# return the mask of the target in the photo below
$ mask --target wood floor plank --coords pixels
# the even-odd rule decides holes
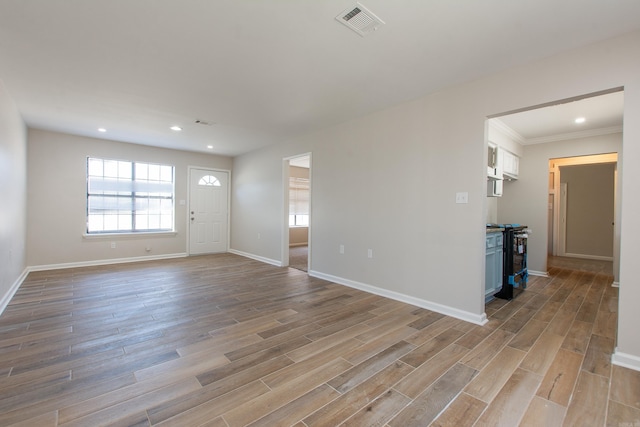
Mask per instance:
[[[412,374],[406,377],[397,384],[394,388],[398,391],[411,398],[415,398],[419,395],[461,359],[470,350],[456,344],[452,344],[443,350],[430,359],[428,363],[424,363],[414,370]]]
[[[635,372],[609,364],[617,325],[618,289],[610,286],[613,276],[589,270],[590,262],[579,262],[580,271],[552,264],[548,277],[532,277],[527,290],[512,301],[495,299],[485,305],[489,323],[479,326],[421,308],[313,277],[294,269],[276,267],[228,253],[174,259],[29,273],[0,318],[0,425],[95,425],[170,426],[291,425],[298,427],[333,425],[425,424],[432,420],[434,425],[556,425],[563,415],[568,426],[587,422],[634,423],[640,410],[640,381]]]
[[[610,398],[618,402],[635,408],[640,410],[640,372],[619,366],[613,366],[611,382],[611,391]]]
[[[463,363],[477,370],[482,369],[497,353],[499,351],[513,338],[514,334],[500,329],[497,329],[490,335],[479,345],[466,355],[461,361]]]
[[[461,393],[451,404],[431,425],[433,427],[449,427],[472,426],[477,420],[487,406],[487,404],[465,393]]]
[[[413,371],[413,368],[401,362],[397,362],[386,367],[362,383],[345,393],[341,396],[312,414],[303,420],[306,426],[313,427],[332,427],[338,425],[360,410],[370,402],[380,396],[401,379]]]
[[[521,369],[517,369],[498,394],[494,400],[496,404],[489,407],[478,420],[476,425],[481,426],[502,426],[509,427],[518,425],[527,408],[529,403],[541,381],[541,377],[533,373],[525,371]]]
[[[200,385],[195,378],[191,377],[169,385],[147,391],[144,386],[130,386],[129,390],[121,389],[63,408],[59,412],[59,424],[73,426],[99,425],[131,417],[136,417],[141,412],[141,408],[152,406],[185,394],[202,389]],[[143,419],[147,419],[146,412]]]
[[[615,401],[610,400],[607,413],[606,426],[610,427],[633,426],[640,425],[640,409],[634,408]]]
[[[564,418],[566,411],[565,407],[544,399],[536,395],[532,400],[522,420],[519,425],[521,427],[562,427]]]
[[[331,380],[328,384],[343,394],[391,364],[398,359],[402,360],[402,356],[414,349],[414,346],[403,341],[400,341],[382,352],[353,367]]]
[[[222,414],[240,406],[249,401],[270,391],[268,387],[260,381],[254,381],[254,382],[241,386],[217,397],[205,400],[200,404],[184,410],[175,412],[176,415],[164,420],[157,411],[154,415],[148,414],[153,426],[172,427],[195,426],[206,425],[208,421],[220,419],[226,427],[226,422],[221,418]]]
[[[340,394],[331,387],[324,383],[316,388],[297,398],[288,403],[267,415],[249,424],[250,427],[271,427],[277,425],[291,425],[297,422],[310,412],[314,412],[339,396]]]
[[[564,407],[568,406],[573,391],[578,377],[583,360],[583,356],[579,354],[564,349],[560,349],[557,354],[550,367],[547,371],[539,388],[536,394],[542,398],[556,403]]]
[[[392,389],[386,392],[381,396],[376,399],[364,408],[359,411],[352,417],[346,420],[342,425],[343,427],[382,426],[407,405],[411,400],[407,397],[399,393]]]
[[[400,359],[404,362],[414,367],[418,367],[448,346],[464,335],[464,333],[453,329],[448,329],[419,347],[414,349]]]
[[[603,425],[605,421],[605,417],[607,404],[607,400],[600,397],[608,394],[609,383],[607,378],[589,373],[585,371],[581,371],[570,403],[567,409],[567,413],[564,422],[565,426]]]
[[[223,414],[223,417],[230,426],[244,426],[261,418],[314,389],[347,369],[351,366],[348,362],[341,360],[336,360],[320,367],[276,388],[271,391],[251,400],[242,406],[233,409]]]
[[[611,358],[614,348],[614,340],[611,338],[603,337],[598,335],[592,334],[585,355],[582,369],[592,373],[607,377],[610,377],[611,371]]]
[[[571,326],[562,345],[562,348],[579,353],[583,353],[585,352],[589,342],[591,333],[593,327],[593,323],[583,322],[576,319],[571,325]]]
[[[563,342],[564,337],[545,331],[541,335],[534,345],[523,360],[520,366],[522,368],[543,376],[555,358],[556,354]]]
[[[473,378],[477,374],[476,370],[462,364],[456,364],[439,379],[411,402],[396,416],[388,423],[392,427],[419,427],[430,424],[442,411],[460,392]]]
[[[487,403],[491,402],[521,363],[526,354],[525,352],[506,346],[502,349],[489,364],[485,366],[469,385],[465,389],[465,393]]]
[[[524,351],[529,351],[539,337],[548,325],[548,323],[533,319],[530,319],[523,328],[522,327],[508,344],[508,346]]]

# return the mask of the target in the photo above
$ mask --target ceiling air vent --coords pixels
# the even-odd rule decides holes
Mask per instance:
[[[336,19],[363,37],[372,32],[377,30],[380,25],[385,24],[382,20],[366,8],[361,3],[356,3],[356,6],[347,9],[337,16]]]

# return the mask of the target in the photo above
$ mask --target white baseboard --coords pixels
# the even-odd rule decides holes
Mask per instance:
[[[640,371],[640,357],[629,354],[623,353],[616,348],[611,360],[612,360],[612,364],[619,366],[625,367],[636,371]]]
[[[529,275],[536,276],[545,277],[549,277],[549,276],[548,272],[545,272],[533,270],[527,270]]]
[[[566,253],[562,255],[559,256],[562,256],[572,258],[588,259],[592,260],[609,261],[613,261],[613,257],[601,256],[582,254]]]
[[[229,249],[229,253],[235,254],[241,256],[259,261],[279,267],[282,267],[282,262],[280,261],[271,259],[257,255],[233,249]]]
[[[29,272],[29,268],[25,268],[21,274],[12,285],[6,294],[1,297],[0,302],[0,314],[2,314],[17,291],[22,283],[26,278]]]
[[[479,315],[440,304],[385,289],[343,278],[315,271],[309,271],[309,275],[315,277],[353,288],[399,301],[420,307],[465,321],[479,325],[485,325],[488,321],[485,313]]]
[[[187,257],[187,253],[174,253],[176,254],[171,254],[147,256],[125,258],[107,259],[87,261],[68,263],[55,264],[32,266],[28,267],[28,272],[37,271],[56,270],[61,269],[83,267],[116,264],[128,263],[166,259]]]

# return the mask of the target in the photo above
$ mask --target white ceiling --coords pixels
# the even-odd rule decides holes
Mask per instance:
[[[611,93],[558,104],[499,117],[491,120],[499,121],[514,133],[513,138],[523,145],[549,142],[574,138],[582,136],[590,136],[618,132],[622,132],[624,105],[624,95],[622,91]],[[582,123],[576,123],[575,119],[581,117],[586,120]]]
[[[0,0],[0,77],[30,127],[108,139],[233,156],[309,131],[332,125],[490,73],[562,51],[640,29],[640,0],[538,0],[534,1],[478,0],[363,0],[365,6],[387,23],[364,39],[335,20],[335,16],[356,3],[349,0]],[[181,133],[169,130],[171,124],[183,126]],[[193,123],[197,119],[213,123],[207,126]],[[97,133],[97,127],[107,128],[107,133]]]

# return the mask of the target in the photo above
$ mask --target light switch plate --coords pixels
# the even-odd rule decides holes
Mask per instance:
[[[468,192],[457,192],[456,195],[456,203],[459,204],[464,204],[468,203]]]

